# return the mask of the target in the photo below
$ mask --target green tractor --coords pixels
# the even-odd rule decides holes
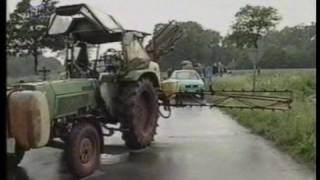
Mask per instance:
[[[66,48],[65,71],[65,79],[59,80],[18,83],[7,89],[7,152],[8,162],[16,166],[21,160],[25,152],[31,149],[50,146],[56,138],[62,139],[66,144],[65,148],[68,166],[73,174],[79,177],[89,176],[98,167],[104,144],[104,137],[112,135],[115,130],[122,131],[122,138],[127,146],[132,149],[142,149],[150,145],[155,136],[159,114],[158,103],[158,92],[160,88],[160,71],[157,62],[162,55],[172,50],[173,44],[181,37],[182,31],[176,23],[171,22],[156,33],[147,46],[143,46],[143,42],[148,33],[124,29],[113,17],[90,8],[84,4],[62,6],[57,8],[50,21],[48,35],[65,37]],[[88,54],[88,47],[96,47],[99,51],[100,44],[119,42],[123,50],[108,49],[103,57],[97,56],[95,60],[89,61]],[[119,124],[120,128],[112,128],[107,124]]]

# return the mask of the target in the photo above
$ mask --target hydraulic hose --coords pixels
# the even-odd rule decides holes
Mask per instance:
[[[164,111],[167,111],[168,113],[169,114],[165,115],[161,112],[160,107],[158,111],[160,116],[163,118],[168,119],[171,115],[171,110],[170,105],[163,105],[164,109]]]
[[[164,111],[167,111],[167,115],[164,115],[163,112],[162,113],[159,106],[158,112],[161,117],[167,119],[171,116],[171,111],[170,102],[168,98],[168,96],[167,98],[163,92],[160,92],[159,95],[159,101],[160,99],[163,103],[160,104],[163,106]]]

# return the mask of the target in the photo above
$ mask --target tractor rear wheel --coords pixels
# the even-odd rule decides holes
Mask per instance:
[[[122,118],[121,123],[122,128],[127,130],[122,133],[122,138],[125,142],[127,146],[132,149],[141,149],[146,147],[150,145],[156,133],[157,122],[159,117],[158,112],[158,97],[154,87],[151,81],[147,79],[144,79],[136,83],[126,86],[122,88],[122,92],[120,98],[122,108],[120,113],[119,113]]]
[[[67,162],[70,169],[72,173],[78,177],[84,177],[89,175],[93,173],[98,166],[100,161],[100,146],[101,146],[99,137],[97,129],[89,123],[82,122],[75,125],[72,129],[70,135],[68,139],[66,148]]]

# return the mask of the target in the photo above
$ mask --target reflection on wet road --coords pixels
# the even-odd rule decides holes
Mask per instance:
[[[124,146],[119,133],[116,133],[113,137],[105,138],[105,153],[102,164],[98,170],[92,175],[83,179],[90,180],[184,180],[211,180],[213,179],[224,180],[308,180],[315,179],[315,173],[304,166],[295,162],[288,156],[278,151],[268,142],[259,137],[252,134],[246,129],[239,125],[233,120],[216,109],[198,108],[186,108],[182,109],[174,109],[171,119],[160,119],[160,125],[153,146],[140,152],[129,152]],[[49,147],[32,150],[27,152],[23,160],[16,171],[11,173],[11,179],[24,180],[57,180],[64,179],[71,180],[76,179],[70,174],[66,168],[64,155],[62,150]]]

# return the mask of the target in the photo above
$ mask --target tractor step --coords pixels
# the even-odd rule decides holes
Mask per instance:
[[[103,133],[103,136],[112,136],[113,135],[115,131],[124,132],[129,131],[129,129],[119,128],[111,127],[106,124],[102,124],[102,127],[107,130],[108,130],[108,133]]]

